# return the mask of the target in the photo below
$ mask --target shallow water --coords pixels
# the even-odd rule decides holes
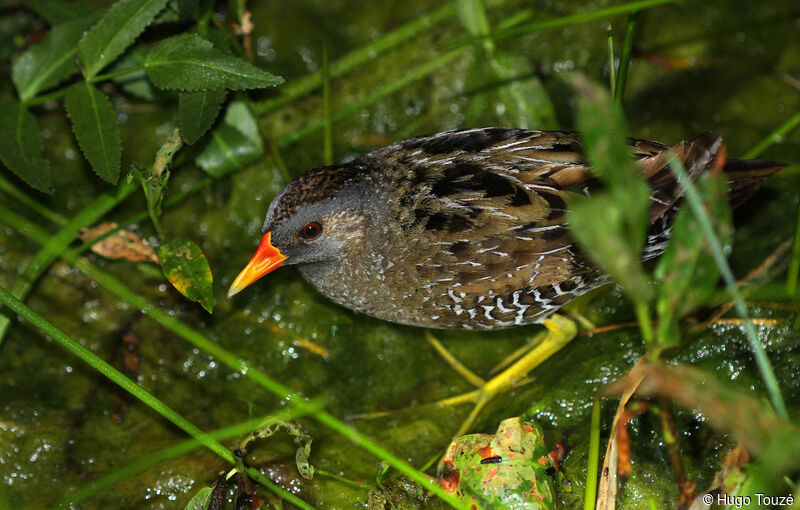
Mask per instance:
[[[194,239],[204,250],[214,271],[217,306],[211,316],[173,291],[157,274],[136,264],[88,257],[146,298],[307,398],[322,396],[333,415],[344,417],[420,404],[473,389],[426,343],[422,330],[389,324],[344,310],[315,293],[295,269],[281,269],[233,299],[225,299],[225,289],[256,247],[265,208],[284,183],[272,160],[267,158],[164,212],[166,232]],[[625,105],[632,135],[672,143],[712,129],[727,139],[731,156],[741,155],[800,108],[800,91],[783,81],[782,74],[800,75],[795,2],[782,0],[767,3],[690,2],[658,7],[642,13]],[[182,433],[29,326],[16,318],[0,357],[0,506],[3,492],[11,508],[41,508],[116,469],[185,438]],[[139,360],[128,375],[202,429],[211,430],[275,411],[285,403],[175,336],[62,262],[55,263],[28,300],[29,305],[105,359],[121,366],[126,350]],[[590,411],[597,387],[624,373],[644,351],[637,329],[628,328],[577,339],[534,372],[532,382],[492,401],[474,428],[492,432],[503,418],[520,414],[541,423],[553,444],[566,432],[573,450],[564,467],[575,486],[566,506],[582,501]],[[476,84],[474,63],[484,57],[469,51],[433,74],[337,123],[334,131],[336,160],[346,160],[401,137],[456,128],[519,123],[512,106],[498,101],[493,87]],[[319,68],[324,40],[333,61],[432,8],[436,2],[386,3],[358,9],[348,2],[259,3],[253,11],[259,64],[291,81]],[[275,480],[319,508],[366,508],[367,489],[374,485],[377,459],[307,418],[300,420],[314,438],[311,463],[364,485],[358,489],[318,472],[313,482],[303,481],[293,469],[293,443],[283,435],[260,442],[253,453]],[[612,21],[618,50],[625,16],[503,40],[497,49],[524,57],[551,96],[561,128],[572,127],[570,94],[559,74],[576,69],[597,80],[606,80],[606,22]],[[792,234],[800,180],[800,131],[795,131],[763,156],[796,164],[777,176],[736,213],[737,234],[731,263],[738,276],[744,275]],[[78,508],[180,509],[199,488],[213,483],[225,463],[201,449],[157,465],[81,503]],[[442,451],[470,408],[419,407],[373,419],[348,419],[348,423],[418,467]],[[455,16],[331,84],[334,110],[347,106],[447,50],[445,43],[466,33]],[[635,469],[620,498],[626,507],[639,507],[652,497],[658,508],[673,508],[677,491],[656,418],[645,416],[632,424]],[[683,347],[676,357],[759,396],[766,395],[741,327],[718,326]],[[38,199],[70,218],[103,187],[81,161],[64,117],[56,111],[46,117],[49,155],[54,162],[57,195]],[[798,302],[752,302],[751,315],[780,320],[759,329],[793,417],[800,408]],[[481,375],[540,330],[535,326],[493,333],[448,332],[436,335],[457,358]],[[704,489],[731,442],[694,413],[680,411],[677,417],[688,473]],[[171,127],[174,110],[143,108],[133,103],[114,106],[127,113],[123,126],[127,163],[149,160]],[[321,95],[313,93],[262,118],[263,128],[275,141],[322,117]],[[490,2],[490,22],[498,24],[525,9],[533,9],[532,21],[593,9],[612,3],[568,1]],[[632,321],[633,312],[617,288],[608,285],[580,302],[579,310],[598,326]],[[0,228],[0,285],[8,288],[39,247],[3,224]],[[292,174],[323,163],[320,132],[280,150]],[[179,190],[204,176],[200,170],[185,166],[174,174],[170,190]],[[118,220],[144,209],[138,194],[109,216]],[[603,434],[607,434],[616,401],[603,405]],[[21,212],[53,233],[57,228],[20,207]],[[150,224],[141,224],[142,234],[152,235]]]

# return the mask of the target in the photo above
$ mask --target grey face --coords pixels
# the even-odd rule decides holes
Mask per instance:
[[[280,208],[284,193],[277,196],[269,207],[261,233],[272,232],[272,243],[287,258],[284,264],[336,263],[353,247],[361,244],[366,232],[366,218],[359,208],[352,190],[343,190],[332,197],[312,204],[297,207],[290,215],[276,219],[276,213]]]

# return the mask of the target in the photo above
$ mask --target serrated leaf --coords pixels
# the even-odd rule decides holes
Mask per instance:
[[[689,207],[683,207],[677,216],[672,227],[670,241],[657,266],[654,275],[660,283],[657,309],[659,318],[658,325],[660,343],[666,346],[675,345],[678,340],[677,321],[706,303],[715,291],[720,275],[719,269],[710,251],[703,232]],[[698,191],[704,199],[715,232],[723,245],[730,244],[732,236],[731,210],[727,198],[727,184],[724,174],[714,177],[709,173],[704,173],[695,182]]]
[[[52,182],[50,172],[50,162],[42,156],[44,146],[36,119],[22,104],[14,100],[0,99],[0,155],[0,159],[8,168],[29,185],[38,190],[47,193],[51,193]]]
[[[108,98],[89,83],[77,83],[67,90],[65,98],[65,107],[72,124],[74,134],[83,153],[98,176],[115,185],[119,177],[122,151],[119,127],[117,117]]]
[[[20,57],[14,64],[12,70],[12,80],[22,101],[26,101],[34,97],[40,92],[56,85],[79,71],[74,61],[78,43],[83,33],[99,18],[99,12],[53,27],[41,43],[33,46]]]
[[[145,64],[149,77],[157,87],[185,91],[197,91],[224,88],[238,90],[270,87],[281,83],[283,79],[273,75],[245,61],[227,54],[214,47],[212,43],[196,34],[182,34],[162,41],[153,48],[148,55]]]
[[[183,92],[179,93],[178,116],[178,123],[182,138],[189,145],[194,144],[213,124],[226,97],[227,93],[225,89],[196,92]]]
[[[189,299],[200,303],[210,314],[213,310],[214,303],[213,294],[213,277],[207,260],[200,247],[190,240],[181,238],[177,238],[169,243],[161,246],[158,251],[163,273],[173,286],[183,295]]]
[[[157,88],[153,86],[149,79],[145,70],[141,68],[140,69],[125,73],[115,77],[110,80],[118,84],[125,92],[147,101],[155,101],[161,99],[173,99],[172,94]],[[129,49],[106,70],[111,73],[136,67],[142,67],[148,51],[149,47],[143,43],[136,43]]]
[[[26,0],[24,6],[30,9],[52,26],[59,24],[88,15],[91,11],[89,8],[75,1],[63,0]]]
[[[160,12],[154,19],[152,23],[154,25],[173,23],[179,23],[182,19],[180,12],[177,10],[177,6],[173,2],[168,7]]]
[[[196,493],[188,503],[185,508],[185,510],[208,510],[212,495],[212,488],[208,487],[204,487]]]
[[[257,121],[248,107],[243,101],[234,101],[229,105],[222,123],[212,130],[209,143],[195,159],[197,165],[212,176],[219,177],[233,171],[244,167],[256,161],[262,156],[264,151],[263,142],[259,133]]]
[[[83,73],[86,78],[91,78],[122,54],[146,28],[166,5],[169,0],[120,0],[113,5],[100,20],[80,41],[78,51],[79,58],[84,67]]]

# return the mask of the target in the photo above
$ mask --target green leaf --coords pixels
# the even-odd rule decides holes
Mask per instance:
[[[183,138],[188,145],[194,144],[213,124],[226,97],[227,93],[225,89],[196,92],[183,92],[179,94],[178,117],[178,124]]]
[[[183,19],[174,0],[171,0],[166,9],[162,10],[153,20],[152,25],[166,24],[177,23],[181,22]]]
[[[197,165],[212,176],[219,177],[257,161],[263,154],[264,148],[258,127],[257,121],[244,101],[238,100],[232,102],[227,109],[223,122],[212,130],[209,143],[195,159]]]
[[[30,9],[52,26],[60,24],[67,21],[84,17],[90,13],[91,9],[75,1],[61,0],[28,0],[23,4]]]
[[[111,7],[97,24],[81,39],[78,50],[79,57],[84,67],[83,73],[86,78],[91,78],[123,53],[145,29],[166,5],[169,0],[120,0]]]
[[[29,185],[38,190],[47,193],[51,193],[52,182],[50,172],[50,162],[41,156],[44,146],[36,119],[22,104],[14,100],[0,99],[0,155],[0,159],[8,168]]]
[[[635,300],[647,302],[651,293],[647,277],[641,265],[641,251],[632,249],[625,230],[627,225],[624,216],[624,208],[612,195],[605,193],[594,195],[590,198],[578,197],[569,205],[568,218],[571,232],[587,252],[592,260],[597,264]]]
[[[720,277],[720,272],[707,243],[706,238],[690,208],[685,206],[678,214],[672,228],[669,245],[659,260],[654,275],[660,283],[657,305],[659,342],[665,346],[675,345],[678,340],[678,320],[708,302],[715,290]],[[728,245],[732,239],[731,212],[727,197],[727,184],[724,174],[714,177],[709,173],[705,173],[696,180],[695,184],[705,203],[715,232],[723,245]]]
[[[174,99],[173,94],[170,92],[158,89],[152,85],[143,66],[149,47],[145,44],[140,42],[135,44],[131,47],[107,69],[107,72],[112,73],[136,67],[141,68],[111,78],[110,80],[117,84],[126,92],[136,97],[143,99],[147,101],[170,100]]]
[[[226,88],[237,90],[269,87],[281,83],[283,79],[273,75],[241,59],[228,55],[214,47],[212,43],[196,34],[182,34],[165,40],[156,45],[148,54],[145,64],[148,74],[155,85],[161,88],[188,91],[195,91]]]
[[[212,496],[212,488],[208,487],[204,487],[195,494],[185,507],[185,510],[207,510]]]
[[[200,247],[190,240],[181,238],[177,238],[169,243],[161,246],[158,251],[163,273],[173,286],[183,295],[189,299],[200,303],[210,314],[213,310],[214,303],[213,294],[213,277],[207,260]]]
[[[569,218],[572,232],[587,251],[594,262],[601,266],[611,277],[621,285],[634,301],[644,303],[651,298],[651,290],[640,262],[649,221],[650,191],[630,153],[626,137],[627,130],[621,110],[611,99],[605,90],[576,75],[571,81],[579,95],[577,123],[582,135],[587,157],[595,173],[604,181],[605,191],[588,199],[578,199],[572,205]]]
[[[65,79],[78,72],[75,60],[78,42],[83,34],[98,17],[98,12],[53,27],[41,43],[33,46],[20,57],[14,64],[12,70],[12,80],[22,101],[26,101],[36,96],[40,91],[45,90],[58,84]]]
[[[72,124],[74,134],[83,153],[98,176],[115,185],[119,177],[122,151],[119,127],[117,117],[108,98],[89,83],[77,83],[67,90],[65,98],[65,107]]]

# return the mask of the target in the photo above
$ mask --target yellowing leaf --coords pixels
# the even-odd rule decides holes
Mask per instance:
[[[200,247],[190,240],[181,238],[177,238],[159,248],[158,253],[164,275],[177,290],[186,297],[201,304],[210,314],[213,310],[214,301],[213,296],[213,277],[207,260]]]

